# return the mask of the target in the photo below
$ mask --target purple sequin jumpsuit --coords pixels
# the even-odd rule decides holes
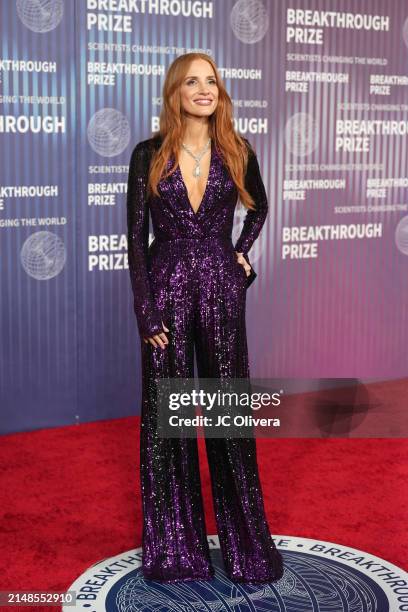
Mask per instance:
[[[142,371],[142,401],[140,455],[140,470],[143,519],[142,554],[142,571],[145,578],[167,582],[183,580],[208,580],[214,576],[206,534],[196,438],[166,438],[158,436],[155,427],[157,412],[155,379],[162,377],[194,378],[194,346],[199,377],[249,377],[245,316],[246,290],[257,275],[253,270],[248,278],[243,266],[237,262],[234,251],[243,252],[246,258],[265,221],[268,203],[256,156],[248,141],[249,156],[245,185],[255,202],[256,210],[247,212],[239,239],[234,246],[231,238],[238,191],[212,140],[209,174],[205,192],[197,213],[192,209],[179,166],[172,176],[158,183],[160,196],[146,197],[148,169],[152,153],[161,143],[160,136],[140,142],[134,149],[130,161],[127,198],[128,255],[136,318],[141,338],[162,332],[162,319],[168,329],[169,344],[163,349],[141,341]],[[257,462],[255,438],[205,438],[220,546],[227,577],[236,582],[266,582],[278,580],[283,574],[282,557],[271,537],[266,518]],[[155,238],[148,247],[149,209]],[[171,158],[168,168],[175,162]]]

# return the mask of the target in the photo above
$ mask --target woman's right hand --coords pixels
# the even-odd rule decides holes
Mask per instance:
[[[160,346],[163,350],[168,343],[169,342],[167,337],[165,333],[161,331],[161,333],[154,335],[150,337],[144,338],[143,339],[146,344],[150,343],[155,347]],[[162,325],[165,332],[169,332],[170,331],[164,324],[162,320]]]
[[[237,256],[237,262],[241,265],[242,265],[245,271],[247,277],[248,276],[249,276],[251,272],[252,267],[248,264],[244,257],[242,252],[239,252],[235,251],[235,252]]]

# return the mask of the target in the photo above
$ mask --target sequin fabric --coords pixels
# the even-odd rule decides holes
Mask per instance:
[[[162,438],[157,435],[157,380],[162,377],[194,378],[194,349],[199,377],[249,377],[249,370],[245,318],[246,291],[257,275],[253,269],[249,277],[237,261],[234,251],[243,252],[249,264],[248,253],[264,223],[268,210],[268,202],[255,153],[247,142],[250,155],[244,183],[256,203],[256,211],[247,211],[239,240],[233,246],[232,239],[233,218],[238,192],[221,157],[212,141],[210,168],[205,192],[197,212],[191,206],[179,167],[171,177],[159,182],[159,196],[146,197],[147,175],[152,152],[161,142],[157,137],[140,142],[134,149],[130,160],[127,197],[129,269],[134,299],[134,309],[141,338],[142,374],[142,403],[140,445],[140,474],[143,520],[142,549],[142,571],[145,578],[165,582],[212,579],[214,575],[206,533],[196,438]],[[254,438],[205,438],[218,534],[226,573],[232,581],[251,583],[276,581],[283,575],[283,560],[271,537],[265,513]],[[166,324],[169,343],[165,349],[143,342],[142,338],[162,331],[161,320]],[[151,215],[154,239],[148,247],[149,211]]]

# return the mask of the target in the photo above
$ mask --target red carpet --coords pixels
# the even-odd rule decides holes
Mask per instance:
[[[2,522],[1,540],[2,560],[0,590],[63,590],[89,566],[102,559],[141,545],[141,527],[138,473],[139,467],[139,418],[128,418],[6,436],[1,439],[1,488],[3,499],[1,506]],[[408,441],[400,439],[282,439],[278,440],[258,439],[258,457],[268,519],[272,533],[318,538],[362,549],[407,569],[406,534],[407,518]],[[204,443],[200,438],[201,466],[209,534],[216,533]]]

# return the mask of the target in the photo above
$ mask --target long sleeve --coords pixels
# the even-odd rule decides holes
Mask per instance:
[[[147,175],[148,167],[146,163],[148,151],[139,143],[132,152],[129,168],[127,191],[127,221],[128,259],[131,283],[134,299],[134,306],[140,337],[148,337],[163,331],[160,313],[155,306],[150,286],[147,268],[147,257],[149,230],[149,212],[146,197]]]
[[[267,196],[260,172],[258,161],[255,153],[247,140],[246,141],[249,146],[248,157],[248,163],[245,178],[245,187],[252,197],[256,206],[256,210],[248,210],[246,214],[240,235],[235,245],[235,251],[243,253],[245,258],[259,234],[264,223],[268,212],[268,203]]]

